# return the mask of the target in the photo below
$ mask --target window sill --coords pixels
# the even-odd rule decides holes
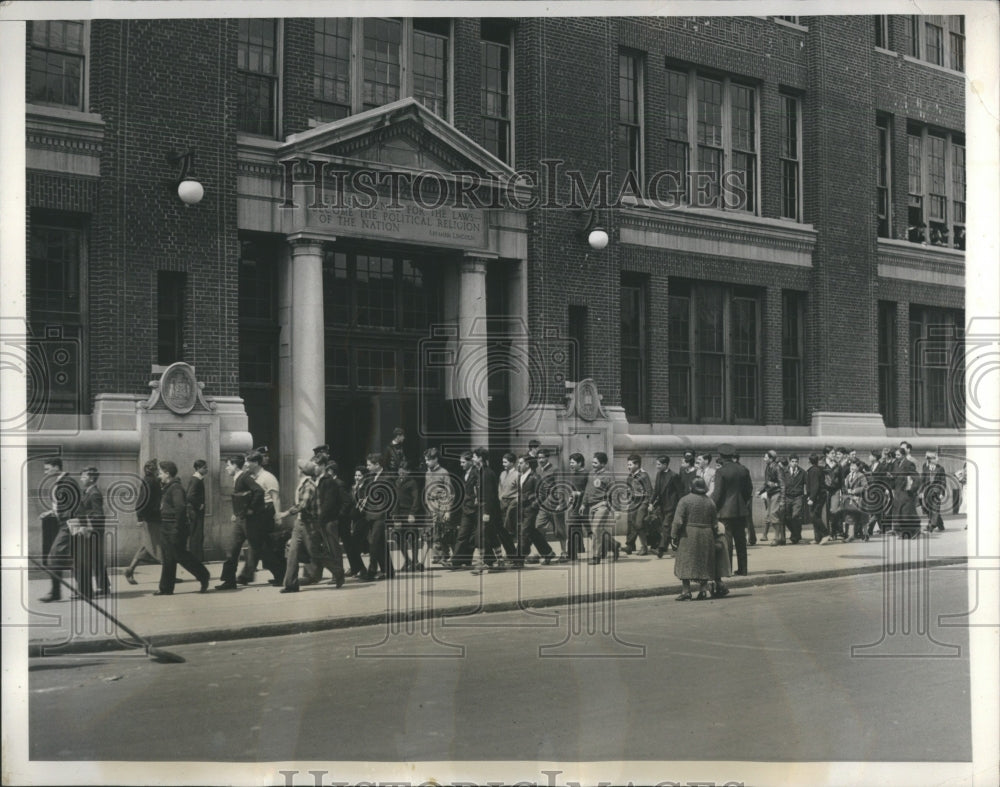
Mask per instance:
[[[965,72],[959,71],[908,55],[902,55],[904,61],[914,63],[943,73],[964,80],[966,76]]]
[[[772,21],[778,24],[788,28],[802,32],[808,32],[808,27],[798,23],[794,23],[781,19],[775,17],[771,17]]]
[[[34,104],[26,104],[26,125],[28,130],[52,133],[70,134],[74,136],[98,139],[103,139],[105,123],[99,114],[86,112],[67,108]]]

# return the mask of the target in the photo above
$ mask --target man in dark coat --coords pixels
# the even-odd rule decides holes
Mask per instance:
[[[744,575],[748,574],[746,520],[753,494],[753,483],[748,469],[734,460],[735,449],[730,444],[722,444],[718,451],[723,464],[715,474],[715,480],[712,498],[718,510],[719,520],[725,525],[731,560],[734,544],[738,563],[735,574]]]
[[[461,481],[463,493],[460,511],[460,522],[457,535],[454,555],[449,567],[455,569],[462,569],[471,567],[478,526],[479,498],[479,475],[473,464],[471,451],[464,451],[460,458]]]
[[[812,453],[809,458],[810,466],[805,474],[806,498],[809,518],[813,527],[815,543],[821,545],[830,543],[832,538],[824,523],[823,514],[827,498],[827,487],[824,468],[820,466],[821,456],[817,453]]]
[[[201,593],[208,589],[210,574],[208,569],[187,550],[186,497],[177,475],[178,470],[176,464],[171,461],[160,461],[159,466],[159,475],[162,486],[161,503],[161,520],[163,543],[163,557],[159,587],[153,595],[173,595],[176,578],[176,568],[178,563],[199,580]]]
[[[110,583],[106,568],[104,535],[105,525],[105,516],[103,502],[103,495],[98,485],[99,471],[97,467],[88,467],[82,471],[81,480],[83,487],[82,497],[78,511],[78,518],[84,529],[80,534],[73,536],[74,575],[79,595],[89,598],[94,594],[93,582],[97,584],[97,593],[110,593]]]
[[[517,547],[512,536],[504,526],[499,497],[499,482],[496,474],[488,463],[488,450],[484,447],[479,447],[473,453],[473,462],[479,475],[480,532],[481,536],[479,545],[481,559],[488,565],[493,563],[493,557],[497,548],[502,547],[508,561],[512,561],[517,553]],[[494,568],[504,569],[507,565],[501,561]]]
[[[893,526],[902,538],[910,538],[919,533],[920,527],[916,504],[919,482],[919,475],[916,467],[909,455],[911,448],[910,443],[903,441],[895,451],[896,461],[891,470],[893,509]]]
[[[43,483],[41,497],[51,504],[51,508],[42,514],[43,542],[50,540],[49,548],[45,553],[45,565],[52,571],[50,592],[40,599],[43,603],[61,600],[61,584],[59,580],[63,571],[73,569],[72,548],[72,538],[67,521],[77,515],[82,495],[79,485],[68,473],[64,472],[61,457],[52,457],[45,460],[43,466],[45,477]]]
[[[204,525],[206,494],[204,481],[208,468],[207,462],[203,459],[195,460],[193,467],[194,472],[190,478],[186,489],[188,528],[188,549],[197,560],[204,561]]]
[[[654,484],[652,498],[650,502],[650,511],[660,518],[660,541],[657,548],[657,557],[661,558],[670,552],[672,520],[678,503],[684,493],[683,482],[678,474],[669,468],[670,459],[667,455],[659,456],[656,463],[657,472]]]
[[[931,532],[935,530],[944,530],[943,520],[941,516],[941,508],[947,492],[946,475],[943,467],[939,464],[936,452],[928,451],[921,469],[921,481],[919,495],[919,503],[928,517],[927,532]]]
[[[386,532],[388,515],[395,496],[394,480],[384,469],[382,463],[382,455],[372,452],[367,456],[366,463],[367,474],[363,482],[360,495],[359,511],[369,525],[369,565],[367,570],[360,578],[367,581],[372,581],[381,577],[387,580],[393,579],[395,574],[390,555]]]
[[[520,473],[518,485],[519,538],[516,565],[524,563],[533,544],[534,545],[545,564],[549,564],[556,555],[536,525],[539,508],[539,490],[540,480],[537,474],[537,460],[529,455],[524,455],[519,460],[518,466]]]

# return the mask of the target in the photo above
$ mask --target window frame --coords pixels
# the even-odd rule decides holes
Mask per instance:
[[[506,164],[513,166],[516,160],[515,139],[515,119],[516,115],[515,94],[515,65],[514,30],[512,25],[506,25],[498,21],[483,19],[481,23],[479,40],[480,46],[480,63],[485,57],[484,45],[489,44],[506,47],[508,64],[507,73],[507,117],[488,115],[484,112],[484,99],[487,87],[485,83],[486,69],[482,68],[482,79],[480,85],[480,144]],[[485,123],[488,119],[498,121],[505,124],[506,130],[508,154],[506,158],[490,150],[486,143]],[[497,27],[493,32],[482,30],[485,22],[490,27]],[[500,36],[501,28],[507,35]],[[505,37],[505,41],[498,40]]]
[[[689,207],[706,208],[741,214],[761,216],[761,113],[760,109],[761,95],[760,85],[751,80],[679,64],[672,64],[668,61],[666,67],[667,74],[682,74],[686,76],[687,96],[686,111],[687,141],[687,161],[690,169],[691,162],[695,162],[695,170],[701,172],[699,151],[703,148],[709,150],[721,150],[720,174],[731,172],[734,153],[749,155],[733,146],[733,103],[734,85],[751,90],[752,96],[753,126],[751,130],[754,144],[752,155],[754,161],[752,199],[752,208],[728,206],[720,184],[716,184],[714,196],[707,204],[692,205],[694,192],[702,192],[696,183],[693,190],[684,172],[683,204]],[[702,79],[722,85],[722,99],[720,112],[721,132],[721,142],[719,146],[702,144],[699,133],[699,83]],[[671,139],[671,143],[679,143],[683,141]]]
[[[908,156],[908,198],[907,241],[964,251],[966,222],[964,217],[967,207],[967,152],[964,133],[942,129],[911,122],[907,124]],[[932,192],[931,152],[933,145],[933,140],[943,140],[943,181],[944,193]],[[946,215],[943,222],[931,215],[933,197],[944,198]],[[957,168],[955,160],[955,148],[962,148],[963,168]],[[913,171],[915,141],[918,145],[920,158],[918,171]],[[965,192],[959,200],[956,193],[959,183],[964,186]],[[957,219],[957,205],[962,205],[962,220]],[[956,179],[956,169],[965,175],[960,180]],[[914,191],[914,183],[918,183],[918,191]],[[943,235],[946,242],[939,242]]]
[[[185,360],[187,305],[189,286],[187,272],[167,269],[157,269],[156,274],[156,353],[155,364],[165,366]],[[168,294],[174,297],[168,305],[173,306],[171,311],[163,311],[164,297]],[[173,358],[164,358],[161,353],[168,345],[172,346]],[[165,337],[164,332],[164,324],[173,326],[171,337]]]
[[[791,93],[781,92],[778,97],[781,104],[779,138],[779,153],[781,188],[781,205],[779,213],[780,217],[800,223],[803,221],[802,135],[802,102],[800,97]],[[786,129],[786,102],[793,102],[795,109],[795,122],[796,148],[794,158],[784,155],[784,137]],[[786,206],[786,167],[789,163],[793,163],[795,167],[795,207],[794,216],[787,215]]]
[[[877,331],[876,356],[879,411],[886,427],[895,428],[898,424],[898,413],[897,370],[898,364],[897,341],[897,306],[895,302],[879,300],[877,304]]]
[[[60,214],[31,210],[26,264],[33,267],[37,258],[33,253],[32,233],[37,230],[61,232],[74,239],[73,244],[77,251],[76,288],[78,305],[76,311],[33,307],[31,286],[25,294],[26,315],[31,334],[27,337],[29,350],[45,352],[49,346],[56,346],[59,341],[77,342],[79,350],[77,364],[80,377],[73,399],[61,396],[50,388],[43,392],[41,407],[38,411],[30,410],[36,398],[29,389],[28,407],[30,412],[42,415],[61,413],[81,414],[86,411],[89,400],[89,298],[89,227],[86,218],[78,215]],[[36,278],[29,269],[28,284],[32,285]],[[47,365],[49,361],[42,359],[40,363]]]
[[[671,388],[670,399],[677,393],[673,390],[674,370],[682,368],[676,361],[684,353],[688,363],[682,367],[687,370],[687,419],[676,423],[742,425],[762,424],[764,420],[763,379],[765,337],[763,332],[764,292],[760,289],[736,284],[671,278],[668,288],[672,306],[682,299],[687,301],[688,342],[685,349],[668,338]],[[700,328],[697,317],[702,310],[702,303],[714,288],[721,296],[722,348],[722,364],[721,417],[703,413],[705,392],[700,389],[703,372],[701,356],[708,352],[699,346]],[[736,367],[739,361],[735,349],[734,304],[739,301],[754,302],[754,323],[755,351],[753,364],[755,368],[754,418],[736,417]],[[670,315],[670,326],[675,320],[675,315]]]
[[[906,56],[933,66],[957,73],[964,73],[965,61],[965,24],[963,15],[909,15],[908,22],[910,37],[910,46]],[[940,32],[940,60],[931,60],[929,34],[931,27]],[[961,41],[961,67],[956,67],[952,47]]]
[[[874,15],[874,35],[875,47],[884,50],[891,51],[891,30],[889,21],[890,15]]]
[[[621,401],[627,420],[633,423],[649,423],[649,326],[648,313],[649,281],[647,276],[623,273],[620,280],[619,334]],[[636,318],[638,334],[638,345],[626,345],[622,323],[624,310],[623,305],[626,292],[634,293],[638,307]],[[625,359],[637,362],[637,372],[633,381],[636,385],[636,409],[631,412],[626,408],[625,383]]]
[[[799,425],[805,423],[805,395],[806,329],[808,293],[794,290],[782,290],[782,422],[787,425]],[[787,407],[789,400],[786,388],[789,377],[789,367],[796,368],[794,373],[796,392],[794,410],[790,415]],[[785,340],[788,330],[788,317],[794,311],[795,321],[794,353],[788,353]]]
[[[237,112],[237,132],[242,135],[268,139],[281,139],[283,132],[283,112],[284,20],[280,18],[264,18],[260,19],[245,19],[237,20],[238,31],[237,38],[237,55],[236,72],[238,81],[248,76],[267,79],[272,83],[271,133],[263,133],[243,128],[243,115],[246,108],[238,103]],[[273,58],[274,66],[272,74],[241,68],[239,64],[239,49],[244,43],[239,28],[243,22],[253,22],[255,21],[272,21],[274,25],[274,51]],[[241,87],[238,83],[237,96],[239,97]]]
[[[621,47],[618,51],[619,112],[616,127],[618,134],[615,141],[615,157],[618,164],[623,129],[627,129],[635,134],[635,151],[632,150],[632,135],[628,134],[629,146],[628,157],[631,165],[628,170],[617,173],[619,180],[623,180],[627,171],[632,171],[640,188],[645,180],[644,172],[645,156],[645,54],[637,50]],[[623,73],[624,60],[631,64],[631,72],[628,77],[633,86],[633,99],[635,111],[635,122],[622,119],[622,110],[623,106],[621,92],[622,83],[626,78]]]
[[[957,385],[964,387],[964,310],[910,303],[909,314],[911,404],[910,421],[913,428],[935,428],[964,429],[964,415],[959,412],[957,422],[955,404],[965,399],[952,389]],[[941,392],[944,420],[935,420],[931,392],[934,383],[931,373],[944,374],[944,383]],[[924,358],[942,359],[941,363],[919,363]],[[943,330],[929,330],[943,326]]]
[[[80,101],[78,105],[73,105],[66,103],[33,100],[29,95],[27,105],[54,107],[82,112],[87,112],[90,105],[89,101],[91,52],[90,53],[91,24],[90,20],[32,20],[30,33],[27,37],[27,44],[29,59],[27,71],[28,90],[30,94],[31,79],[33,70],[31,62],[35,51],[56,53],[65,57],[79,58],[82,62],[80,80]],[[81,40],[82,44],[82,52],[78,53],[56,49],[46,46],[39,46],[34,43],[34,36],[35,26],[43,24],[47,25],[51,22],[64,22],[66,21],[82,24]]]
[[[877,150],[876,173],[876,201],[877,237],[893,238],[893,216],[892,139],[892,117],[881,113],[876,117],[876,146]]]

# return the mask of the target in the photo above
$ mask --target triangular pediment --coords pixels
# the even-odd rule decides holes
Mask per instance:
[[[387,105],[320,126],[303,133],[289,136],[279,151],[279,159],[299,158],[314,155],[346,160],[361,166],[368,164],[381,168],[443,173],[470,172],[485,178],[509,178],[515,174],[509,166],[411,97]]]

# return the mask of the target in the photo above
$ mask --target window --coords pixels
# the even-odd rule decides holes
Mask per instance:
[[[157,276],[157,364],[165,365],[184,360],[184,327],[186,274],[182,272],[158,271]]]
[[[313,114],[318,121],[332,121],[411,96],[442,118],[448,116],[449,62],[451,23],[450,19],[320,18],[314,21]]]
[[[239,24],[239,35],[237,52],[238,130],[246,133],[274,138],[277,134],[278,68],[277,44],[278,21],[269,19],[240,19]]]
[[[897,427],[896,392],[896,303],[881,301],[878,304],[878,346],[877,350],[879,410],[887,427]]]
[[[276,384],[277,344],[278,315],[277,310],[277,250],[272,250],[265,244],[242,239],[239,266],[239,369],[241,396],[247,386],[272,386]]]
[[[800,18],[799,16],[775,16],[774,19],[798,25]]]
[[[908,29],[910,40],[907,54],[932,64],[964,72],[965,48],[965,29],[963,16],[910,16]]]
[[[417,390],[435,386],[431,376],[421,370],[419,341],[428,335],[429,326],[440,319],[440,264],[423,257],[342,251],[327,247],[324,252],[323,279],[326,384],[328,388],[373,392]]]
[[[86,236],[82,223],[76,219],[62,214],[40,214],[33,211],[30,223],[27,306],[31,332],[28,350],[33,373],[27,375],[27,402],[29,413],[80,413],[82,407],[85,388],[83,369],[85,361],[85,312]]]
[[[413,24],[413,88],[412,95],[430,110],[441,117],[447,117],[448,97],[448,60],[450,33],[450,19],[414,19]]]
[[[884,49],[890,49],[889,22],[889,17],[886,15],[878,15],[874,17],[875,33],[875,46]]]
[[[758,157],[757,152],[757,92],[754,87],[736,82],[727,77],[710,77],[696,72],[667,69],[667,148],[668,170],[677,173],[679,183],[673,187],[675,193],[696,207],[712,207],[757,212]],[[696,172],[693,186],[686,184],[688,162],[694,159]],[[666,198],[661,191],[657,197]]]
[[[84,81],[86,66],[87,32],[86,21],[33,21],[31,25],[29,101],[33,103],[61,106],[84,111],[85,107]]]
[[[618,132],[616,143],[616,161],[618,177],[623,179],[629,171],[634,175],[636,183],[642,183],[643,107],[643,63],[640,54],[621,50],[619,54],[619,109]]]
[[[877,141],[877,167],[876,176],[878,225],[877,230],[878,237],[892,238],[891,203],[891,142],[890,119],[886,116],[879,116],[876,121]]]
[[[322,121],[338,120],[351,114],[352,95],[350,71],[351,57],[351,32],[353,20],[344,18],[315,19],[314,41],[313,104],[313,116]]]
[[[964,426],[964,353],[963,338],[964,314],[961,310],[945,309],[910,305],[911,368],[911,413],[914,427],[929,427],[960,428]]]
[[[964,72],[965,68],[965,35],[964,16],[951,16],[949,20],[950,31],[949,32],[949,64],[951,69]]]
[[[799,424],[805,420],[804,407],[804,382],[803,365],[805,354],[805,293],[782,291],[782,386],[783,420],[787,423]]]
[[[644,280],[623,276],[621,287],[621,329],[620,334],[621,356],[621,387],[622,405],[625,411],[626,417],[634,420],[645,421],[647,416],[646,399],[646,346],[647,342],[646,305],[646,284]]]
[[[669,301],[670,395],[670,417],[696,423],[754,423],[760,420],[760,400],[761,294],[757,291],[747,288],[671,280]]]
[[[781,110],[780,131],[780,149],[782,194],[781,217],[797,220],[801,220],[800,177],[801,164],[800,159],[800,103],[798,98],[787,95],[780,95]]]
[[[482,104],[481,108],[482,122],[481,142],[486,149],[505,163],[512,163],[512,136],[511,131],[512,103],[510,79],[511,71],[510,29],[505,26],[483,20],[481,31]]]
[[[909,241],[965,250],[965,224],[966,164],[964,138],[962,134],[936,130],[914,124],[908,124],[908,224],[907,237]]]
[[[568,379],[572,381],[578,381],[587,377],[587,307],[580,305],[568,305],[568,336],[569,340],[568,355]]]

